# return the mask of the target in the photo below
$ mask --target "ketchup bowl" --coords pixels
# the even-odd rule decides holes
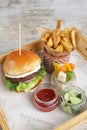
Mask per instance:
[[[35,91],[34,90],[33,96],[33,100],[36,107],[38,109],[41,111],[48,112],[53,110],[58,106],[59,102],[59,97],[58,92],[54,86],[48,83],[44,83],[40,85],[39,85]]]

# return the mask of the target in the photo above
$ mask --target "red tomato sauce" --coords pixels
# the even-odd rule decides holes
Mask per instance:
[[[33,98],[34,103],[37,108],[42,111],[47,112],[54,110],[58,105],[59,103],[59,97],[55,89],[47,87],[45,87],[43,88],[38,90],[35,94]]]
[[[55,98],[55,92],[51,89],[44,89],[40,90],[37,94],[38,99],[39,99],[46,102],[51,100]]]

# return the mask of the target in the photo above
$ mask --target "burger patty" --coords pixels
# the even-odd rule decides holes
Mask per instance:
[[[7,77],[7,79],[13,82],[24,82],[31,79],[35,77],[38,72],[36,72],[32,74],[25,77],[15,78],[11,78]]]

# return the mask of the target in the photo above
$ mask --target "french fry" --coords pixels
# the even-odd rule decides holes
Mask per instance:
[[[57,27],[60,31],[61,28],[62,20],[57,20],[57,26],[56,29]]]
[[[65,38],[66,41],[66,39],[69,40],[69,29],[68,28],[64,28],[66,29],[62,30],[60,36],[61,34],[61,38]]]
[[[72,50],[72,45],[69,43],[65,41],[64,42],[64,38],[63,40],[61,37],[60,42],[64,47],[66,50],[66,51],[71,52]]]
[[[64,48],[62,44],[60,44],[56,47],[55,52],[58,52],[59,53],[64,51]]]
[[[48,32],[45,34],[45,38],[48,39],[49,39],[50,35],[51,35],[50,32]]]
[[[66,34],[64,30],[61,30],[60,35],[60,37],[66,37]]]
[[[54,51],[60,53],[58,52],[62,53],[60,52],[66,52],[64,51],[69,52],[70,52],[74,49],[76,48],[76,45],[75,36],[76,38],[75,34],[76,36],[75,31],[75,27],[66,28],[62,30],[61,29],[62,20],[57,20],[57,24],[56,29],[52,30],[51,31],[46,33],[42,35],[41,39],[44,43],[45,41],[45,44],[53,49]]]
[[[47,42],[47,44],[50,48],[51,47],[53,46],[53,42],[51,36]]]
[[[53,43],[53,47],[56,48],[60,41],[60,30],[58,29],[56,29],[52,31],[52,35]]]
[[[73,49],[72,40],[71,42],[71,38],[70,34],[71,36],[70,32],[71,34],[70,28],[65,28],[65,30],[68,42],[69,45],[72,46],[72,50]],[[63,39],[66,41],[64,38]]]
[[[72,44],[70,40],[70,33],[69,28],[65,28],[64,30],[66,35],[66,38],[70,44]]]
[[[47,39],[45,38],[45,34],[41,36],[41,40],[45,43],[47,42]]]
[[[73,47],[74,48],[76,48],[76,44],[75,37],[75,28],[72,28],[70,34],[72,35],[70,35]]]
[[[50,36],[50,32],[48,32],[46,33],[41,36],[41,40],[46,43],[48,40]]]
[[[54,46],[53,44],[54,50],[56,48],[60,41],[60,31],[62,20],[57,20],[57,25],[56,29],[52,31],[52,36],[53,42]]]
[[[68,39],[66,37],[62,37],[62,39],[68,43]]]

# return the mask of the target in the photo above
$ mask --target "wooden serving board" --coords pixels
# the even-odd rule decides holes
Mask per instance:
[[[87,109],[86,111],[82,113],[77,116],[76,116],[70,120],[61,125],[54,129],[55,130],[74,130],[74,128],[75,128],[81,124],[87,121]],[[41,41],[36,41],[30,44],[28,44],[22,47],[22,49],[33,50],[34,51],[38,51],[42,49],[42,45]],[[0,108],[0,124],[3,130],[10,130],[9,125],[8,127],[8,122],[7,121],[4,113],[1,107]],[[0,55],[0,63],[2,64],[4,60],[6,57],[10,52],[8,53],[6,53],[2,55]]]

